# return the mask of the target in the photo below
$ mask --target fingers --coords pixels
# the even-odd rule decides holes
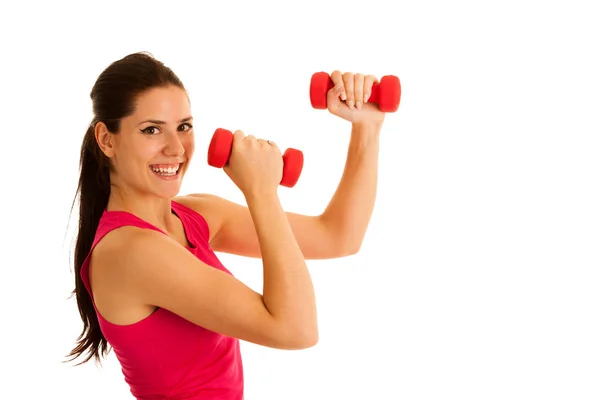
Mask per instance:
[[[272,147],[279,150],[277,144],[271,140],[264,139],[262,138],[258,138],[254,135],[248,134],[250,135],[246,135],[240,130],[236,130],[234,133],[234,142],[242,142],[246,143],[250,145],[254,145],[258,144],[262,147],[268,147],[266,146]]]
[[[343,82],[345,87],[345,92],[347,97],[346,102],[347,106],[351,109],[353,109],[355,105],[354,80],[354,74],[350,73],[351,72],[347,72],[342,75]]]
[[[330,75],[332,81],[334,85],[333,89],[337,97],[338,96],[339,97],[341,101],[345,101],[347,98],[343,79],[342,74],[340,71],[336,70]]]
[[[265,139],[260,138],[256,140],[263,145],[267,146],[271,146],[276,147],[275,143],[273,141]]]
[[[343,102],[347,97],[344,83],[342,73],[336,69],[330,76],[333,86],[327,93],[327,107],[330,112],[335,113],[341,108],[347,108]]]
[[[240,130],[236,130],[233,135],[234,135],[234,141],[237,141],[245,139],[245,134]]]
[[[373,75],[369,75],[364,78],[363,98],[363,103],[367,103],[372,93],[372,88],[375,83],[379,83],[377,78]]]
[[[364,75],[358,73],[354,75],[354,95],[356,108],[359,109],[361,108],[363,101],[364,93],[363,88],[364,90]]]
[[[282,151],[281,150],[276,143],[271,140],[269,140],[267,141],[270,148],[277,154],[281,156],[282,155]]]
[[[372,89],[374,84],[378,83],[378,79],[373,75],[365,75],[360,73],[356,73],[347,72],[342,74],[340,71],[336,70],[330,74],[334,86],[334,90],[341,100],[346,102],[347,107],[351,109],[360,109],[364,103],[367,103],[372,93]]]

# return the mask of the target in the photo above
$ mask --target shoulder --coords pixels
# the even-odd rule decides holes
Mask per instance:
[[[210,194],[202,193],[193,193],[188,195],[178,196],[172,199],[174,201],[190,208],[196,211],[209,211],[225,199],[218,196]]]
[[[212,239],[217,232],[219,232],[225,220],[232,212],[239,205],[223,198],[212,194],[198,193],[194,193],[173,198],[173,201],[182,205],[192,210],[202,216],[208,225],[210,234],[210,239]]]
[[[133,226],[122,226],[108,233],[97,245],[93,254],[93,262],[90,266],[90,277],[94,284],[94,295],[100,298],[101,308],[114,318],[115,314],[110,309],[117,302],[120,308],[144,305],[163,306],[167,304],[172,305],[167,298],[174,297],[179,293],[184,296],[188,293],[193,293],[191,280],[196,284],[200,281],[212,278],[218,270],[207,265],[169,236],[157,231]]]
[[[174,240],[157,231],[131,225],[126,225],[113,229],[101,239],[92,251],[89,274],[90,280],[94,283],[95,295],[100,294],[100,299],[117,297],[130,298],[140,281],[140,277],[153,273],[152,266],[163,258],[170,259],[178,250]]]
[[[109,266],[119,265],[120,261],[134,257],[149,255],[147,251],[143,251],[147,248],[154,248],[155,245],[162,246],[165,241],[170,239],[167,236],[157,231],[132,225],[125,225],[112,230],[103,237],[97,244],[93,250],[92,255],[93,259]],[[120,265],[117,269],[121,269]],[[128,266],[128,263],[123,264]]]
[[[97,245],[92,254],[92,262],[96,267],[90,270],[90,275],[110,283],[107,287],[120,288],[129,290],[142,284],[148,279],[154,279],[158,280],[166,273],[173,273],[174,266],[180,265],[186,258],[196,259],[193,255],[172,238],[158,231],[134,226],[122,226],[108,233]]]

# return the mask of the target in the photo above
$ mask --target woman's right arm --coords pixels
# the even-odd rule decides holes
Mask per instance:
[[[317,315],[315,297],[312,281],[302,252],[298,244],[287,217],[276,192],[269,194],[245,196],[255,227],[260,247],[263,264],[263,293],[262,300],[265,307],[273,318],[289,330],[296,339],[308,346],[314,345],[318,340]]]
[[[206,329],[257,344],[279,349],[300,349],[314,346],[318,340],[317,316],[313,286],[306,264],[276,193],[268,195],[262,194],[245,196],[256,228],[262,253],[264,272],[263,296],[234,277],[204,263],[170,237],[155,231],[126,226],[111,233],[116,236],[111,241],[118,249],[112,246],[110,260],[103,257],[102,267],[111,270],[104,273],[118,274],[119,286],[128,288],[128,293],[144,304],[164,308]]]

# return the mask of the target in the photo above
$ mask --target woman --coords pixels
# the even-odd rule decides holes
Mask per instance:
[[[322,259],[352,255],[359,249],[373,209],[376,187],[379,135],[385,114],[367,102],[375,77],[334,72],[331,77],[336,86],[328,92],[328,111],[350,122],[352,127],[345,170],[334,197],[321,215],[308,216],[284,212],[277,194],[283,166],[282,155],[277,144],[235,131],[230,163],[223,169],[243,193],[248,207],[209,194],[178,196],[182,180],[194,154],[193,119],[185,86],[169,68],[146,53],[134,53],[111,64],[98,78],[91,92],[94,116],[82,142],[79,186],[80,204],[79,228],[75,252],[75,292],[84,327],[76,346],[69,355],[76,358],[88,351],[83,363],[106,354],[109,345],[113,348],[135,398],[243,399],[243,375],[239,339],[279,349],[303,349],[317,344],[318,336],[315,296],[305,259]],[[214,251],[262,258],[264,267],[264,294],[259,294],[240,282],[220,263]]]

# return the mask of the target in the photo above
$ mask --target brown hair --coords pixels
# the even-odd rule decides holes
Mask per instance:
[[[91,298],[84,285],[80,275],[82,264],[90,252],[101,217],[108,203],[110,191],[109,160],[100,149],[95,137],[95,127],[98,122],[103,122],[111,134],[116,134],[120,131],[121,119],[134,113],[136,99],[145,92],[156,87],[176,86],[185,90],[184,85],[172,70],[146,52],[139,52],[127,56],[110,64],[98,77],[90,93],[93,110],[93,119],[86,131],[80,151],[80,173],[78,185],[72,207],[79,194],[79,220],[77,236],[74,252],[75,276],[75,288],[72,293],[76,298],[79,311],[83,324],[83,328],[76,345],[67,356],[72,361],[88,351],[87,357],[76,365],[81,365],[94,357],[97,363],[109,352],[108,344],[101,331]]]

